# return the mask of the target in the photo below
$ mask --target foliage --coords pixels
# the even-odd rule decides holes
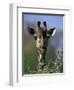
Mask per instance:
[[[26,53],[24,53],[24,55],[27,58],[24,60],[25,62],[24,62],[24,72],[25,74],[38,74],[38,73],[41,73],[42,74],[42,73],[62,73],[63,72],[63,50],[61,49],[61,50],[55,52],[55,54],[52,53],[53,55],[52,55],[53,57],[46,58],[46,65],[44,66],[44,69],[41,70],[37,70],[37,58],[36,57],[37,57],[37,54],[36,53],[37,50],[36,49],[34,45],[33,48],[30,48],[30,49],[29,48],[25,48],[25,51]],[[28,49],[28,50],[26,50],[26,49]],[[30,51],[28,51],[29,49]],[[30,54],[29,52],[31,52]],[[30,49],[31,49],[31,50]],[[50,50],[49,50],[50,51]],[[27,51],[28,51],[28,52]],[[49,53],[49,52],[48,53]],[[49,55],[50,56],[50,55]]]

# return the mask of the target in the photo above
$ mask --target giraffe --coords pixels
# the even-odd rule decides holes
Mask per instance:
[[[37,28],[35,29],[31,27],[28,27],[28,30],[31,35],[35,38],[36,44],[38,55],[38,70],[41,69],[43,69],[45,65],[45,58],[47,50],[49,38],[55,35],[56,29],[55,27],[49,29],[48,31],[47,26],[47,25],[46,21],[43,22],[43,26],[42,28],[41,23],[39,20],[37,23]]]

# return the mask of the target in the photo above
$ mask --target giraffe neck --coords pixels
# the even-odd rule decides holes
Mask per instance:
[[[38,69],[43,69],[43,68],[45,65],[45,61],[46,49],[45,50],[43,54],[40,50],[39,48],[38,55]]]

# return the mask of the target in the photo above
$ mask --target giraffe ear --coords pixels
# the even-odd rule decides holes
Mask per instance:
[[[48,32],[50,36],[54,36],[56,32],[56,28],[54,27],[55,28],[51,28]]]
[[[35,30],[33,28],[29,27],[28,26],[28,30],[29,34],[34,35],[35,34]]]

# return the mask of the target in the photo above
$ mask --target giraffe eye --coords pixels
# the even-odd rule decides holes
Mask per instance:
[[[34,36],[35,40],[37,40],[37,36]]]

